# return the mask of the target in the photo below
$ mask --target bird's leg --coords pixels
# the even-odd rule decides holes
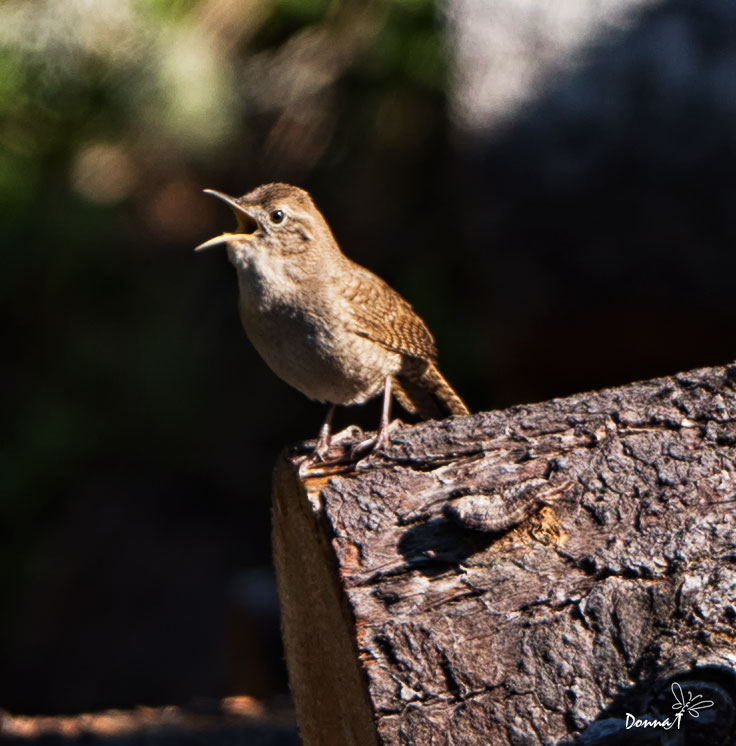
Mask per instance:
[[[317,445],[312,456],[316,460],[325,461],[328,455],[331,442],[331,431],[332,421],[336,407],[336,404],[330,404],[325,420],[321,428]]]
[[[393,423],[389,423],[391,404],[391,400],[392,380],[390,375],[385,377],[384,386],[384,393],[383,406],[379,429],[375,437],[369,439],[359,443],[355,444],[351,450],[351,459],[359,459],[374,452],[378,449],[389,444],[389,433],[395,426],[400,424],[399,419]]]
[[[392,379],[390,375],[386,375],[384,385],[384,394],[382,412],[379,428],[373,449],[376,450],[387,445],[389,441],[388,435],[389,433],[389,424],[391,405],[391,397]]]

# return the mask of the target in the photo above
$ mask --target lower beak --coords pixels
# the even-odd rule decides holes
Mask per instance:
[[[234,239],[241,238],[248,238],[248,234],[237,234],[225,233],[208,240],[195,247],[194,251],[199,251],[213,247],[221,244],[225,244]]]

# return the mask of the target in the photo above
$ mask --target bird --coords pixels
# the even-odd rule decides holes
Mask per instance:
[[[238,227],[199,244],[196,251],[224,245],[238,278],[240,319],[248,338],[270,368],[286,382],[311,399],[329,405],[312,457],[316,461],[326,461],[330,450],[332,421],[336,406],[361,404],[383,393],[383,405],[379,429],[366,450],[371,452],[388,444],[391,397],[395,397],[404,409],[426,420],[469,414],[467,406],[438,370],[435,340],[423,321],[403,297],[378,276],[345,256],[325,219],[307,191],[285,183],[266,183],[237,198],[211,188],[203,191],[228,204],[235,216]]]

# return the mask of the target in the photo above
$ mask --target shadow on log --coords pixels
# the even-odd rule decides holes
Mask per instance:
[[[337,477],[299,478],[294,454],[286,453],[276,469],[274,496],[274,550],[291,684],[305,746],[396,744],[510,745],[525,744],[734,744],[736,676],[736,365],[696,371],[610,390],[406,428],[394,433],[389,447],[354,471]]]

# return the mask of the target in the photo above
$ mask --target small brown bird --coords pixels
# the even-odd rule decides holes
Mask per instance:
[[[379,277],[347,258],[340,249],[326,221],[306,191],[285,183],[264,184],[238,199],[210,189],[204,191],[224,201],[233,209],[238,225],[236,233],[224,233],[197,246],[196,251],[226,243],[229,261],[236,267],[239,283],[239,311],[246,334],[268,365],[280,377],[308,397],[330,405],[314,456],[324,461],[329,449],[331,425],[335,405],[361,404],[383,391],[383,414],[373,448],[387,443],[391,393],[405,409],[426,419],[468,413],[467,407],[440,373],[436,364],[437,353],[432,335],[411,306]]]

